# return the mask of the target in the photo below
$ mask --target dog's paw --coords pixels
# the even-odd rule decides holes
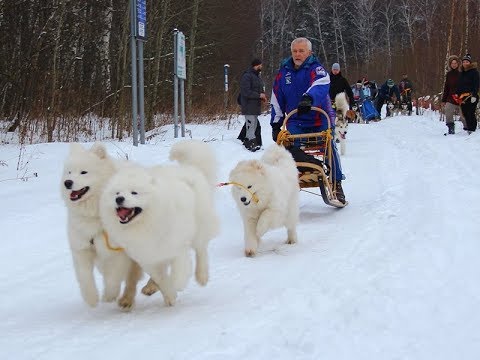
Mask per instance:
[[[164,304],[167,306],[174,306],[176,302],[176,298],[177,296],[176,292],[174,292],[170,294],[164,294]]]
[[[134,305],[134,299],[132,296],[125,294],[127,295],[124,295],[119,299],[117,303],[121,310],[126,312],[131,311]]]
[[[245,256],[248,257],[254,257],[256,254],[256,249],[245,249]]]
[[[198,270],[195,273],[195,277],[198,284],[202,286],[204,286],[208,283],[209,277],[208,271],[204,271]]]
[[[286,242],[286,244],[291,244],[289,245],[294,244],[298,241],[294,238],[288,238]]]
[[[157,284],[151,279],[149,279],[149,280],[145,286],[141,289],[142,294],[147,295],[145,296],[150,296],[157,292],[159,290]]]
[[[99,297],[97,292],[89,292],[87,293],[82,293],[82,296],[85,302],[91,307],[96,307],[99,301]]]

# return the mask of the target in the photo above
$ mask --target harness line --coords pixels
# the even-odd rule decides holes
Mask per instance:
[[[251,199],[256,203],[260,202],[256,194],[254,193],[244,185],[240,183],[236,182],[224,182],[222,183],[217,184],[217,187],[220,187],[230,185],[234,185],[239,187],[243,189],[248,192],[251,196]]]
[[[109,239],[109,237],[106,231],[103,231],[103,236],[105,244],[108,249],[112,251],[122,251],[125,250],[121,247],[114,247],[110,244]]]

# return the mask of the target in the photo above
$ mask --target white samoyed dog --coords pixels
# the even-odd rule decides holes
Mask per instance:
[[[261,238],[268,230],[285,226],[288,234],[287,243],[292,244],[297,242],[296,228],[299,216],[299,195],[298,172],[295,162],[289,152],[280,146],[274,144],[268,147],[260,160],[248,160],[240,161],[230,173],[229,180],[232,185],[232,194],[241,215],[244,227],[245,256],[255,256]]]
[[[136,165],[126,165],[113,176],[102,195],[100,209],[102,221],[115,244],[125,249],[126,253],[140,265],[152,278],[142,292],[149,295],[159,289],[163,295],[165,304],[170,307],[175,304],[177,292],[185,287],[191,275],[191,264],[190,249],[194,248],[196,256],[195,276],[198,283],[204,286],[208,281],[208,255],[207,250],[209,241],[216,236],[219,230],[219,220],[215,210],[214,197],[216,164],[213,152],[206,143],[191,140],[179,142],[173,145],[170,154],[170,160],[176,160],[178,164],[164,165],[147,168]]]
[[[126,281],[124,292],[122,296],[118,301],[119,306],[125,310],[130,310],[134,303],[137,282],[142,277],[142,270],[120,249],[115,249],[109,245],[108,235],[104,231],[100,218],[99,207],[100,197],[106,183],[115,171],[115,163],[108,155],[104,146],[100,143],[96,143],[88,150],[78,143],[71,143],[70,152],[65,161],[61,185],[62,196],[68,211],[68,219],[67,230],[76,276],[83,299],[89,305],[93,307],[97,305],[99,297],[94,278],[94,265],[102,273],[104,285],[103,301],[111,302],[116,300],[120,292],[122,281]]]

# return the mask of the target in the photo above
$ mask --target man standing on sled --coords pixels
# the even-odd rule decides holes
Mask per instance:
[[[319,132],[328,129],[328,123],[333,131],[335,124],[335,112],[332,107],[329,95],[330,78],[328,73],[312,53],[312,44],[307,38],[297,38],[291,42],[291,52],[292,56],[283,61],[279,71],[275,78],[272,91],[271,104],[272,111],[271,116],[272,136],[275,142],[281,129],[285,115],[293,110],[298,109],[297,113],[290,118],[287,124],[287,130],[292,134],[299,134]],[[338,200],[344,204],[346,203],[345,196],[342,188],[341,181],[344,177],[341,167],[340,159],[333,139],[331,143],[332,148],[335,184],[334,184]],[[296,161],[319,162],[315,158],[306,154],[297,146],[291,146],[289,150]],[[329,115],[328,119],[323,114],[311,110],[312,106],[321,108]]]

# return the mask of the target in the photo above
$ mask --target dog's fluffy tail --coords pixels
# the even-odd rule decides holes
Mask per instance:
[[[214,152],[208,144],[204,142],[196,140],[185,140],[174,144],[171,149],[169,158],[178,162],[183,165],[193,166],[201,171],[207,179],[211,186],[215,186],[216,182],[216,160]]]
[[[346,96],[345,92],[340,92],[342,93],[338,93],[335,98],[335,103],[336,109],[340,111],[344,117],[346,114],[349,109],[349,104],[347,98],[347,94]]]
[[[270,165],[275,166],[286,167],[284,166],[296,167],[295,162],[290,152],[283,147],[276,144],[271,144],[265,151],[262,157],[262,161]]]

